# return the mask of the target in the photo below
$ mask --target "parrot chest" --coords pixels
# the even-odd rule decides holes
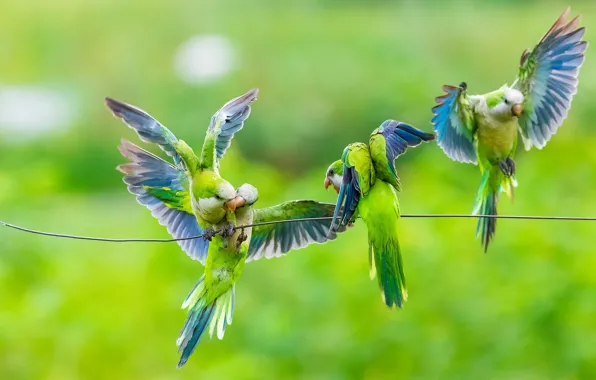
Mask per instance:
[[[219,235],[215,236],[210,243],[205,270],[205,280],[206,286],[209,290],[210,295],[217,297],[226,292],[240,277],[246,260],[252,229],[248,228],[243,231],[239,229],[234,231],[231,237],[224,238]],[[246,207],[236,210],[236,226],[251,224],[253,219],[253,212],[252,208]],[[238,239],[243,232],[246,236],[246,240],[240,243]],[[214,226],[216,230],[221,228],[226,221]]]
[[[485,115],[478,116],[478,127],[477,131],[478,149],[479,155],[483,156],[494,162],[507,158],[512,154],[516,142],[518,126],[517,119],[513,119],[506,121],[497,120]]]

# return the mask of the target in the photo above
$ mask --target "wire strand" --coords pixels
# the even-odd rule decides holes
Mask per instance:
[[[197,239],[203,239],[208,238],[206,234],[197,235],[188,237],[180,238],[157,239],[149,238],[110,238],[86,236],[57,233],[36,230],[16,225],[8,222],[0,221],[0,225],[23,232],[28,233],[45,236],[60,238],[90,241],[97,241],[119,243],[166,243]],[[555,216],[537,216],[515,215],[482,215],[460,214],[402,214],[401,218],[480,218],[484,217],[498,219],[535,220],[577,221],[596,221],[596,217]],[[294,223],[307,221],[328,220],[334,219],[331,217],[314,217],[312,218],[302,218],[261,222],[234,227],[233,230],[283,223]],[[213,231],[218,234],[221,231]]]

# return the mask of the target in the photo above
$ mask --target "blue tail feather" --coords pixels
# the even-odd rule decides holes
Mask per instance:
[[[192,321],[186,328],[192,326],[191,335],[188,335],[182,342],[178,352],[182,351],[181,357],[178,364],[178,368],[182,367],[187,362],[189,357],[194,351],[201,337],[212,320],[215,308],[215,304],[210,304],[210,305],[197,311],[193,310],[189,316],[188,321]]]
[[[479,190],[474,212],[475,214],[497,216],[497,205],[500,189],[500,185],[495,189],[491,183],[495,180],[490,176],[493,169],[489,169],[484,172]],[[487,252],[488,246],[495,234],[496,230],[496,226],[497,218],[482,217],[478,219],[476,231],[476,235],[481,237],[481,244],[483,245],[485,253]],[[499,170],[497,168],[493,170]]]
[[[180,333],[177,343],[181,356],[178,365],[179,368],[183,366],[194,351],[197,345],[205,332],[209,329],[210,339],[215,331],[219,339],[223,338],[226,327],[232,323],[232,319],[234,308],[235,291],[233,286],[222,294],[212,299],[207,298],[208,290],[205,285],[203,276],[194,287],[186,298],[182,306],[184,308],[190,307],[190,312]]]

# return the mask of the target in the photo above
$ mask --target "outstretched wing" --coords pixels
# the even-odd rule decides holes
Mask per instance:
[[[432,120],[437,137],[437,143],[449,158],[459,162],[476,164],[477,160],[474,141],[474,135],[476,128],[474,113],[470,105],[469,99],[466,93],[467,85],[464,82],[457,87],[446,85],[442,87],[446,94],[436,98],[437,105],[432,109],[434,116]]]
[[[331,231],[331,219],[334,209],[334,205],[310,200],[299,200],[286,202],[276,206],[254,210],[253,223],[259,223],[284,220],[294,220],[308,218],[322,218],[317,220],[302,220],[294,222],[287,222],[257,226],[253,228],[246,262],[264,258],[280,257],[291,250],[303,248],[313,243],[323,243],[336,238],[336,233]],[[342,228],[340,232],[346,229]]]
[[[368,146],[362,143],[354,143],[345,148],[342,157],[343,166],[344,168],[342,182],[334,212],[332,225],[334,229],[347,225],[353,221],[361,196],[366,195],[376,180],[375,172],[371,158]],[[339,217],[339,224],[334,224]]]
[[[404,123],[393,120],[387,120],[371,134],[370,141],[370,153],[377,177],[393,185],[398,190],[400,190],[400,184],[395,167],[395,159],[406,151],[407,147],[413,147],[417,146],[423,141],[430,141],[435,139],[435,135],[431,133],[426,133],[414,127]]]
[[[519,120],[520,130],[526,151],[533,146],[541,149],[557,131],[566,117],[571,106],[572,99],[577,91],[578,78],[579,70],[584,60],[584,53],[588,44],[582,38],[585,32],[585,27],[579,28],[579,15],[567,23],[570,10],[569,7],[557,20],[550,29],[531,52],[526,50],[521,57],[521,63],[518,76],[514,87],[521,91],[525,97],[522,114]]]
[[[245,121],[249,116],[251,111],[250,103],[256,100],[258,93],[258,89],[251,89],[247,93],[228,102],[212,116],[207,132],[203,147],[201,158],[201,167],[216,170],[220,164],[218,162],[223,156],[230,145],[235,133],[242,129]]]
[[[172,157],[177,165],[180,163],[181,159],[175,148],[178,140],[171,131],[161,124],[151,116],[142,110],[135,107],[108,97],[105,100],[108,107],[116,117],[120,118],[127,125],[136,131],[142,141],[157,144],[168,156]]]
[[[119,148],[122,155],[132,161],[118,166],[118,170],[125,174],[124,181],[128,186],[128,190],[135,195],[140,204],[146,206],[175,239],[186,238],[203,234],[203,230],[199,225],[192,210],[188,186],[188,181],[184,172],[176,168],[160,158],[128,141],[123,140]],[[182,249],[193,259],[205,264],[209,243],[206,239],[197,238],[178,242]]]

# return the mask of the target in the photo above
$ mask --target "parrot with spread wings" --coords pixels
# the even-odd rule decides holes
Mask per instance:
[[[324,183],[326,189],[332,185],[338,193],[338,197],[334,213],[333,226],[344,228],[350,226],[358,215],[362,218],[367,228],[368,234],[370,273],[372,279],[377,278],[383,300],[389,308],[396,306],[401,308],[407,299],[406,283],[398,238],[398,221],[400,214],[397,192],[401,191],[401,184],[395,168],[395,159],[406,151],[407,147],[414,147],[425,141],[430,141],[435,138],[434,134],[423,132],[407,124],[392,120],[387,120],[370,135],[369,144],[355,143],[348,145],[344,150],[341,159],[331,164],[327,170]]]
[[[227,325],[231,324],[234,310],[235,285],[241,274],[245,263],[262,258],[280,257],[291,250],[305,247],[312,243],[323,243],[336,237],[336,231],[329,229],[335,206],[310,200],[291,201],[263,209],[252,208],[258,197],[257,189],[247,183],[236,189],[219,175],[219,162],[230,145],[235,133],[241,130],[250,113],[250,103],[256,99],[258,91],[255,89],[226,103],[211,119],[200,157],[184,141],[176,138],[172,132],[148,114],[138,108],[106,97],[107,106],[113,113],[136,132],[142,141],[157,144],[174,162],[168,162],[124,139],[118,150],[131,162],[119,166],[129,190],[141,205],[145,205],[174,238],[179,239],[178,244],[192,258],[205,266],[204,274],[184,301],[183,308],[189,308],[189,314],[177,342],[181,356],[178,366],[184,365],[206,331],[222,340]],[[265,224],[272,222],[300,218],[299,222]],[[303,219],[327,217],[325,221]],[[261,225],[253,227],[241,227],[254,223]],[[191,238],[203,235],[205,239]]]
[[[516,166],[513,159],[516,149],[519,131],[526,151],[534,147],[542,149],[561,125],[569,112],[572,100],[577,91],[579,69],[583,63],[587,42],[582,40],[586,29],[579,26],[579,15],[568,22],[570,11],[569,7],[556,21],[532,51],[526,50],[522,54],[517,78],[511,86],[505,85],[498,89],[483,95],[468,95],[466,82],[456,86],[443,86],[445,94],[436,99],[437,104],[433,109],[432,123],[437,134],[437,142],[447,156],[456,161],[478,165],[482,175],[474,210],[475,215],[497,215],[497,205],[500,191],[512,198],[517,182],[515,178]],[[476,235],[480,236],[485,253],[496,230],[496,218],[482,217],[478,220]]]

